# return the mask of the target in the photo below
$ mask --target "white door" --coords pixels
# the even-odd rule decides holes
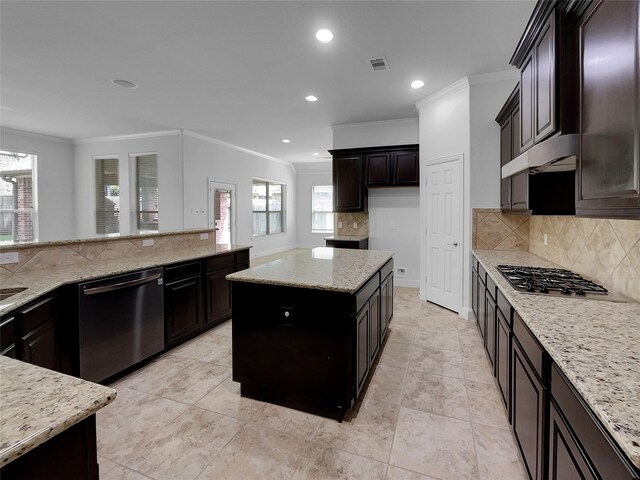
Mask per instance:
[[[233,184],[209,181],[209,226],[215,230],[216,244],[231,244],[235,242],[235,185]]]
[[[462,303],[462,208],[462,190],[461,157],[453,157],[439,161],[429,162],[426,166],[426,237],[426,296],[427,300],[459,313]]]

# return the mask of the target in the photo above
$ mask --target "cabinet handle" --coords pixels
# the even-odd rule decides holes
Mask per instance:
[[[113,284],[104,286],[85,289],[84,292],[87,295],[93,295],[101,293],[108,292],[141,285],[160,279],[161,275],[160,273],[146,277],[130,281],[118,283]]]

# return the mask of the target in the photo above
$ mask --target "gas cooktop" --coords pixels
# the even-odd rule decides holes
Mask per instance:
[[[514,289],[520,292],[534,294],[566,297],[596,299],[621,302],[628,301],[623,297],[612,293],[602,286],[584,278],[569,270],[552,268],[506,265],[498,265],[496,268],[507,280]]]

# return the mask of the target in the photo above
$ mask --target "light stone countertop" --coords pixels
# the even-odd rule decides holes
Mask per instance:
[[[18,293],[0,302],[0,314],[5,314],[18,308],[63,285],[83,281],[181,262],[242,250],[250,248],[249,246],[235,245],[222,245],[210,244],[206,246],[191,247],[183,250],[171,250],[140,255],[135,257],[98,261],[88,264],[63,266],[40,270],[34,270],[9,274],[3,273],[0,279],[2,288],[28,287],[25,291]]]
[[[500,264],[506,264],[563,268],[528,252],[489,251],[479,250],[473,252],[504,295],[573,385],[636,467],[640,469],[640,355],[637,350],[640,343],[640,303],[633,302],[623,303],[575,298],[547,297],[516,292],[494,267]]]
[[[110,388],[6,357],[0,355],[0,376],[2,383],[0,387],[0,466],[4,466],[72,426],[85,419],[113,401],[116,396],[116,391]]]
[[[334,236],[325,237],[325,240],[347,241],[355,241],[357,242],[361,241],[366,240],[370,237],[367,235],[332,235]]]
[[[242,271],[227,275],[228,280],[235,281],[296,287],[354,293],[395,254],[387,251],[342,249],[338,248],[317,247],[313,249],[288,256]]]

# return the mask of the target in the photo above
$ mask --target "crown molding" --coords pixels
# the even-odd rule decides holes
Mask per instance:
[[[179,130],[169,130],[165,131],[161,131],[132,134],[115,135],[111,136],[95,137],[81,139],[77,139],[73,141],[76,144],[84,144],[100,142],[113,141],[131,140],[151,138],[162,137],[167,136],[178,135],[182,132]]]
[[[470,75],[468,78],[469,84],[473,85],[491,83],[505,81],[519,81],[520,77],[520,73],[518,69],[512,67],[512,69],[488,73],[482,74]]]
[[[296,174],[295,166],[291,162],[267,155],[253,150],[238,146],[234,144],[217,139],[195,132],[187,130],[183,130],[183,135],[228,148],[265,159],[289,166]]]
[[[340,130],[345,130],[355,128],[367,128],[375,126],[403,125],[408,125],[415,124],[417,125],[419,121],[418,117],[410,117],[412,118],[395,119],[378,121],[364,122],[345,124],[332,125],[331,127],[333,131]]]
[[[463,77],[457,81],[438,91],[420,101],[415,103],[416,107],[420,109],[427,105],[431,104],[441,99],[449,96],[469,86],[469,81],[468,77]]]
[[[32,132],[25,131],[2,126],[0,130],[3,134],[8,134],[32,138],[37,138],[43,140],[51,141],[59,143],[72,143],[73,140],[65,138]]]

